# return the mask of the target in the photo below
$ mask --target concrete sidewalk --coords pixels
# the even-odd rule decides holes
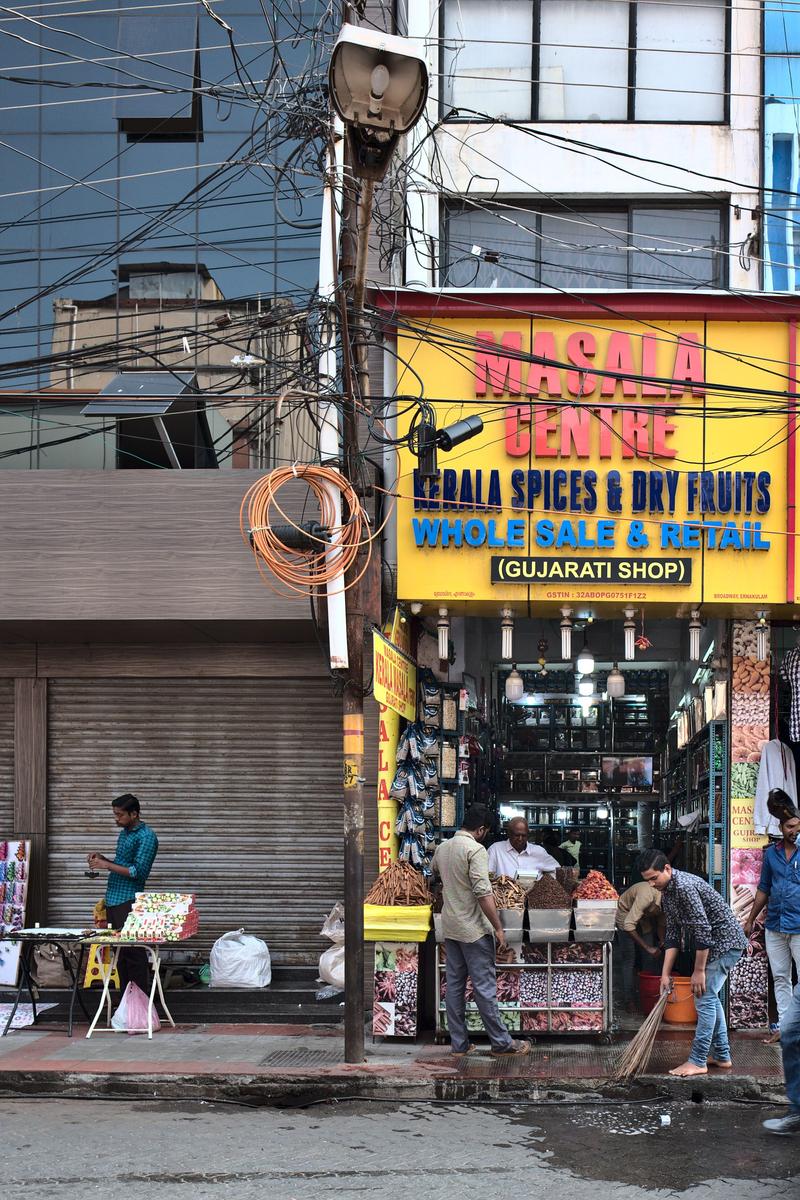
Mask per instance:
[[[210,1024],[161,1029],[150,1042],[146,1037],[100,1032],[87,1041],[84,1026],[77,1026],[73,1039],[42,1026],[14,1031],[0,1041],[0,1096],[29,1094],[224,1099],[267,1104],[292,1099],[344,1098],[357,1095],[428,1099],[492,1099],[501,1095],[539,1097],[550,1092],[621,1094],[607,1079],[629,1034],[620,1034],[609,1047],[587,1038],[539,1040],[523,1060],[495,1060],[486,1052],[467,1057],[450,1055],[448,1048],[426,1043],[367,1043],[367,1060],[359,1065],[344,1064],[341,1030],[333,1027]],[[647,1076],[634,1087],[634,1092],[654,1091],[663,1096],[726,1099],[749,1097],[782,1103],[784,1096],[779,1047],[764,1046],[761,1035],[739,1034],[733,1037],[734,1070],[689,1080],[674,1079],[665,1072],[686,1059],[692,1030],[662,1030],[656,1044]]]

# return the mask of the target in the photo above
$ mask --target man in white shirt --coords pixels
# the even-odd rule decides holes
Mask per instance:
[[[560,864],[542,847],[529,841],[529,828],[527,820],[522,816],[511,818],[507,826],[508,840],[493,844],[488,850],[489,870],[492,874],[509,876],[513,878],[519,873],[530,873],[533,869],[545,873],[554,873]]]

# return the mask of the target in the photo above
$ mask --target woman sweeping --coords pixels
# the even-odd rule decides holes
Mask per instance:
[[[791,1003],[793,994],[792,971],[793,961],[800,979],[800,858],[797,841],[800,830],[800,814],[788,795],[781,789],[773,789],[769,794],[768,811],[780,821],[781,840],[773,843],[764,851],[760,881],[750,913],[744,925],[744,932],[749,938],[760,914],[766,906],[765,937],[766,950],[773,978],[779,1028],[766,1039],[769,1044],[780,1041],[780,1026]]]

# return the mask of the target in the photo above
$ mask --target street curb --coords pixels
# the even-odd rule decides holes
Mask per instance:
[[[314,1073],[234,1075],[188,1074],[97,1074],[40,1071],[0,1073],[0,1099],[28,1097],[98,1100],[223,1102],[262,1107],[360,1099],[380,1101],[484,1102],[511,1100],[533,1103],[570,1103],[570,1099],[635,1100],[653,1099],[692,1102],[748,1102],[779,1106],[787,1104],[782,1077],[710,1076],[686,1081],[666,1075],[644,1076],[633,1085],[623,1086],[598,1078],[547,1079],[523,1077],[476,1078],[366,1071],[351,1066],[346,1073]]]

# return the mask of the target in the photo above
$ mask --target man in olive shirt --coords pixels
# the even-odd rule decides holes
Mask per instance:
[[[655,969],[656,962],[660,966],[661,949],[664,933],[664,921],[661,906],[661,894],[649,884],[643,881],[628,888],[620,897],[616,920],[623,978],[623,1001],[629,1012],[634,1010],[636,999],[636,983],[637,949],[652,960],[650,965]]]
[[[443,896],[442,925],[445,941],[447,982],[446,1005],[452,1052],[465,1055],[475,1049],[469,1042],[465,1019],[466,1009],[465,991],[467,976],[471,979],[478,1009],[495,1056],[526,1054],[530,1044],[512,1039],[501,1019],[496,997],[495,942],[492,931],[496,932],[498,948],[506,947],[504,932],[493,897],[489,876],[487,851],[480,843],[489,831],[489,813],[485,805],[473,805],[466,811],[462,827],[453,838],[437,846],[432,863],[433,871],[442,880]]]

